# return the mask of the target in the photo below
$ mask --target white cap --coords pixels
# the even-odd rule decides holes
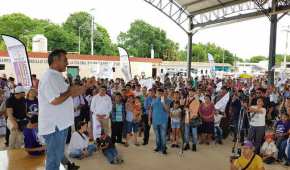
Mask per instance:
[[[25,90],[23,86],[17,86],[14,91],[15,94],[21,93],[25,93]]]

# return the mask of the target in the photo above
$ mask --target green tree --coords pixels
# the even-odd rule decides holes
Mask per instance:
[[[20,13],[14,13],[12,14],[0,16],[0,34],[5,34],[13,36],[20,39],[23,42],[27,45],[27,44],[30,40],[28,35],[30,34],[28,33],[34,29],[34,23],[32,19],[25,15]],[[0,45],[1,50],[7,49],[6,48],[6,47],[2,45]],[[5,47],[4,48],[4,49],[1,48]]]
[[[253,63],[257,63],[264,60],[266,60],[268,59],[264,56],[254,56],[250,58],[250,62]]]
[[[138,57],[150,57],[151,44],[152,45],[153,45],[155,56],[156,58],[160,58],[166,60],[174,60],[178,59],[177,54],[178,56],[178,44],[167,38],[165,31],[159,28],[151,26],[151,25],[141,20],[137,20],[132,23],[131,24],[129,30],[126,32],[121,32],[118,37],[118,45],[127,49],[129,53],[129,55],[132,55]]]
[[[88,54],[92,53],[91,52],[91,19],[92,19],[90,14],[86,12],[78,12],[71,14],[65,22],[63,26],[66,31],[71,32],[78,36],[80,29],[81,45],[81,53]],[[117,53],[117,49],[112,42],[108,33],[106,29],[100,25],[96,24],[94,26],[94,53],[96,54],[109,55],[116,55]]]
[[[279,64],[283,64],[284,60],[284,56],[286,55],[278,54],[277,54],[275,58],[275,60],[276,64],[281,65]],[[287,55],[286,58],[286,62],[290,62],[290,55]]]

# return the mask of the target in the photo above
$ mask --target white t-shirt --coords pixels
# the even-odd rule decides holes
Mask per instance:
[[[264,107],[262,113],[250,113],[251,118],[252,117],[250,121],[250,125],[253,126],[265,126],[265,124],[266,110]],[[256,109],[258,107],[256,106],[251,106]]]
[[[52,105],[51,102],[62,94],[68,90],[69,85],[66,83],[64,78],[61,73],[57,71],[52,69],[48,69],[43,75],[43,76],[39,83],[38,95],[39,107],[39,120],[38,125],[39,131],[39,135],[45,135],[50,134],[55,132],[56,128],[60,131],[65,129],[73,125],[74,121],[73,99],[70,97],[62,103],[58,105]]]
[[[72,135],[68,148],[68,153],[70,153],[74,151],[79,149],[82,150],[88,147],[89,141],[88,137],[84,134],[82,134],[82,136],[77,132],[75,131]]]
[[[110,113],[112,110],[112,103],[111,99],[108,95],[102,96],[101,97],[98,93],[98,95],[93,96],[91,103],[90,109],[93,114],[96,115],[106,115],[106,118],[109,118]]]
[[[277,157],[278,150],[274,142],[269,143],[265,141],[262,146],[261,149],[261,153],[265,155],[270,155],[274,153],[274,157]]]

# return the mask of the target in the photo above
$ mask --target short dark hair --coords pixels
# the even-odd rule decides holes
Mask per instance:
[[[49,67],[53,62],[54,60],[58,58],[59,59],[63,53],[65,55],[68,53],[63,49],[54,49],[53,51],[49,53],[48,57],[48,61]]]
[[[81,121],[82,122],[78,122],[76,128],[76,130],[80,130],[82,126],[85,126],[83,125],[87,124],[87,122]]]
[[[30,123],[33,124],[38,123],[38,116],[37,115],[33,115],[30,119]]]
[[[107,90],[107,87],[104,85],[103,85],[99,88],[102,88],[106,90]]]

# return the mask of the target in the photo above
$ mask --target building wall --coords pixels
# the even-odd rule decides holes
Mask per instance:
[[[93,76],[93,71],[98,65],[99,64],[104,64],[113,62],[113,66],[115,70],[113,77],[115,78],[120,77],[122,77],[120,68],[120,64],[119,61],[113,61],[91,60],[81,60],[69,59],[69,66],[78,66],[79,68],[79,73],[81,77],[88,77]],[[31,73],[37,75],[37,77],[41,77],[45,70],[48,69],[48,65],[47,60],[46,58],[30,58],[29,61],[30,61]],[[143,71],[147,77],[152,75],[152,63],[140,62],[130,62],[131,64],[131,70],[132,76],[136,75],[140,75]],[[8,57],[0,57],[0,64],[5,64],[5,70],[0,70],[1,75],[2,74],[6,74],[7,76],[11,76],[15,77],[13,68]]]

